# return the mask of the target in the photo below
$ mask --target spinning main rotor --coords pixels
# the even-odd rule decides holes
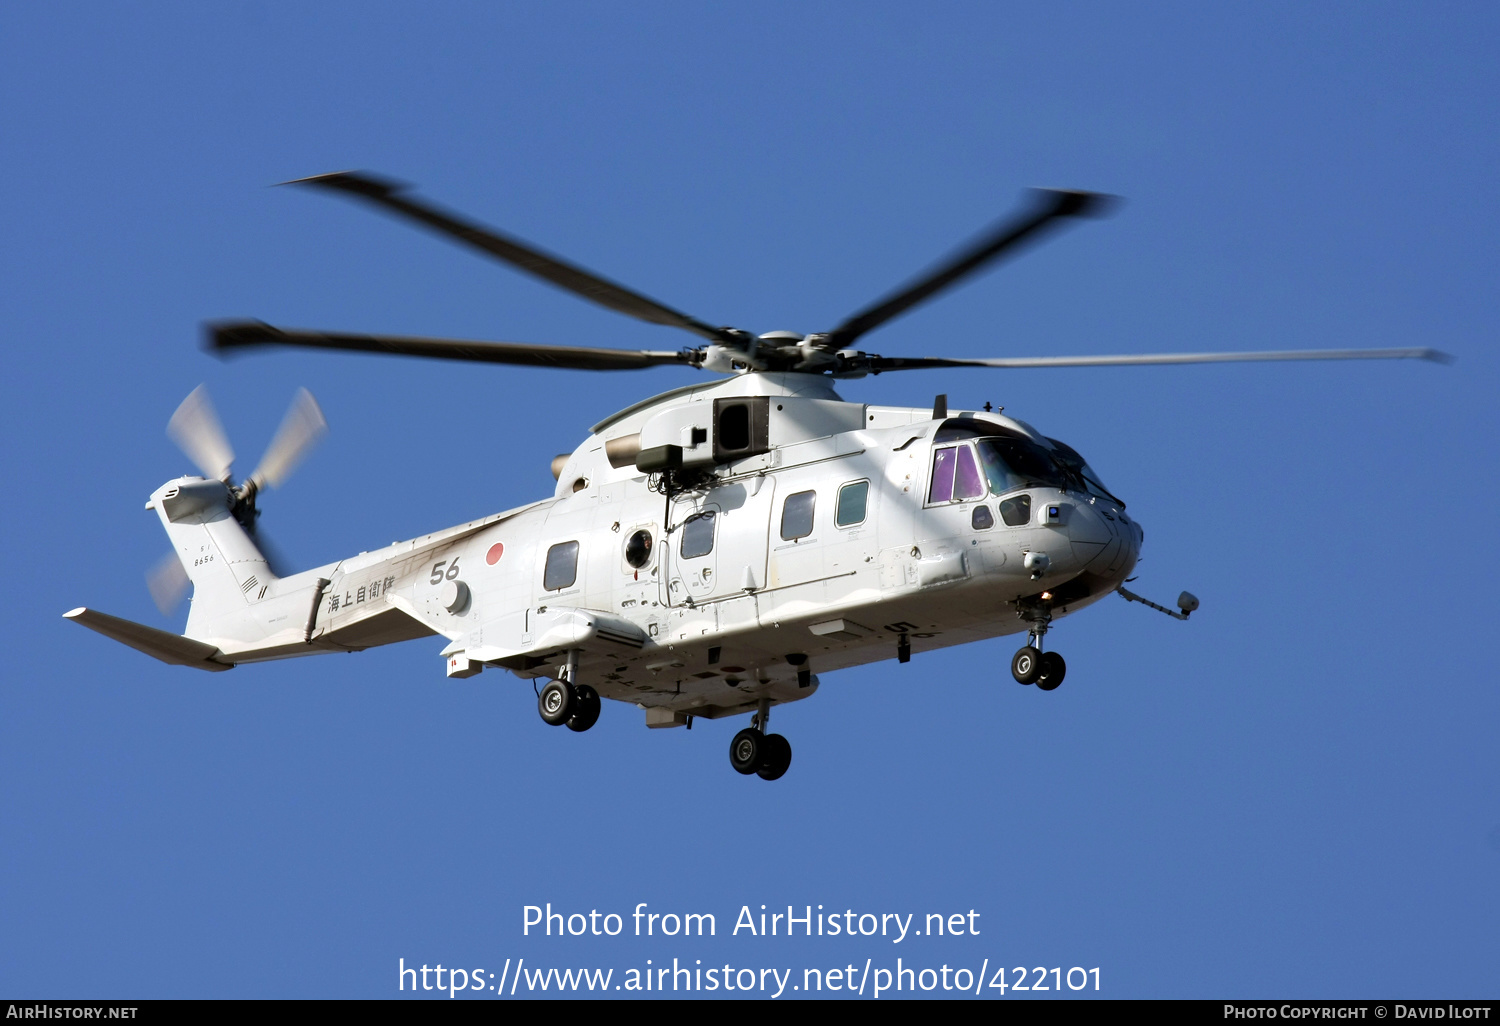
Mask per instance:
[[[888,371],[952,367],[1035,367],[1169,364],[1276,360],[1415,358],[1448,361],[1448,355],[1429,348],[1357,349],[991,358],[885,357],[852,349],[857,339],[1071,220],[1106,216],[1114,197],[1078,191],[1032,190],[1029,209],[993,227],[916,280],[848,318],[828,332],[801,336],[783,331],[759,335],[734,327],[711,325],[509,236],[411,196],[400,184],[361,172],[338,172],[288,183],[342,192],[406,218],[599,305],[646,322],[684,329],[706,340],[708,344],[674,351],[629,350],[279,329],[259,321],[225,321],[207,325],[207,347],[221,353],[268,345],[376,352],[467,361],[598,370],[628,370],[660,365],[684,365],[721,372],[790,371],[853,377]]]

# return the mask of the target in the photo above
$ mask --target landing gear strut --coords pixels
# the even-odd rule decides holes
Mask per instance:
[[[588,731],[597,721],[601,711],[601,700],[596,690],[589,685],[572,683],[577,679],[578,651],[574,649],[568,653],[568,662],[563,672],[565,679],[553,680],[543,687],[538,696],[538,708],[543,721],[554,726],[566,725],[570,730],[577,732]]]
[[[791,763],[792,751],[789,742],[779,734],[764,734],[769,718],[769,699],[761,698],[758,711],[752,716],[751,726],[737,733],[731,743],[730,760],[734,770],[745,775],[755,774],[766,780],[774,780],[784,775]]]
[[[1011,671],[1015,680],[1024,685],[1036,684],[1039,689],[1047,691],[1056,689],[1063,681],[1066,671],[1065,661],[1059,653],[1042,651],[1043,639],[1050,625],[1050,608],[1043,606],[1022,610],[1019,615],[1031,622],[1027,645],[1016,652],[1011,661]]]

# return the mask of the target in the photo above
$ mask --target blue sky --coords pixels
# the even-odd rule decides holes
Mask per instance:
[[[1107,996],[1492,996],[1500,947],[1500,760],[1493,651],[1496,479],[1497,14],[1490,5],[1363,5],[637,4],[8,6],[0,14],[0,205],[6,587],[0,703],[0,993],[34,996],[395,996],[398,964],[644,967],[646,959],[797,968],[863,963],[1099,967]],[[530,686],[500,673],[446,681],[435,641],[205,675],[162,666],[62,620],[80,603],[165,628],[141,575],[167,548],[145,496],[188,466],[162,432],[181,397],[207,381],[243,458],[252,462],[300,384],[321,399],[332,433],[287,488],[264,500],[265,524],[294,561],[310,566],[550,494],[549,461],[612,410],[693,379],[679,368],[604,375],[291,353],[219,362],[197,348],[202,319],[253,316],[289,326],[668,349],[688,338],[610,314],[338,199],[268,185],[345,167],[375,169],[715,324],[826,330],[1011,208],[1027,185],[1096,189],[1127,198],[1112,220],[1082,225],[866,338],[876,353],[963,356],[1426,345],[1458,361],[894,374],[841,385],[847,399],[902,405],[994,403],[1081,449],[1147,530],[1137,589],[1162,601],[1191,588],[1204,605],[1187,625],[1114,600],[1067,621],[1049,639],[1070,661],[1067,684],[1049,695],[1013,684],[1006,639],[826,676],[818,696],[777,714],[796,761],[775,786],[733,775],[724,756],[736,721],[648,733],[637,710],[611,705],[589,735],[561,737],[538,720]],[[889,941],[725,936],[742,904],[885,913],[981,912],[981,936]],[[713,940],[522,937],[523,905],[716,913]]]

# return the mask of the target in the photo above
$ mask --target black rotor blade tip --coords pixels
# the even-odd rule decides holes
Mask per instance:
[[[210,322],[205,324],[203,345],[206,350],[222,357],[240,348],[266,344],[273,341],[281,333],[270,325],[260,321],[236,321],[232,322]]]
[[[384,198],[406,189],[405,183],[380,177],[366,172],[344,171],[313,176],[279,183],[283,185],[299,185],[333,189],[376,198]]]
[[[1120,198],[1114,195],[1073,190],[1048,190],[1038,190],[1051,198],[1053,216],[1061,217],[1100,218],[1111,215],[1121,202]]]

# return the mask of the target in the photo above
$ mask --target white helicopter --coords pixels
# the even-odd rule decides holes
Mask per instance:
[[[279,485],[326,427],[315,400],[303,390],[258,469],[237,485],[229,473],[234,454],[201,387],[177,409],[168,431],[204,474],[169,480],[149,497],[175,551],[150,582],[160,605],[169,610],[192,583],[192,605],[182,637],[82,607],[66,617],[167,663],[220,672],[244,663],[366,648],[441,634],[447,676],[465,679],[493,666],[532,680],[544,722],[586,732],[608,697],[643,708],[647,727],[691,727],[695,719],[752,714],[730,745],[734,770],[776,780],[791,765],[791,744],[767,730],[771,707],[812,696],[821,673],[1007,634],[1028,634],[1010,667],[1016,681],[1050,691],[1063,682],[1066,662],[1043,643],[1054,622],[1115,592],[1185,621],[1199,601],[1184,591],[1174,612],[1124,589],[1144,539],[1142,528],[1077,451],[998,410],[949,410],[943,395],[929,409],[845,402],[834,390],[833,380],[919,368],[1084,366],[1310,359],[1449,358],[1426,348],[978,359],[884,357],[850,348],[861,336],[1066,221],[1103,214],[1110,197],[1074,191],[1036,191],[1030,210],[993,228],[924,276],[823,334],[752,333],[697,320],[519,241],[416,199],[401,185],[363,173],[335,173],[294,183],[344,193],[392,211],[617,312],[696,333],[707,344],[674,351],[638,351],[281,330],[256,321],[209,324],[208,347],[221,353],[270,344],[590,370],[621,370],[681,364],[726,375],[649,398],[598,422],[577,449],[552,460],[555,494],[535,503],[294,574],[275,571],[257,538],[258,492]]]

